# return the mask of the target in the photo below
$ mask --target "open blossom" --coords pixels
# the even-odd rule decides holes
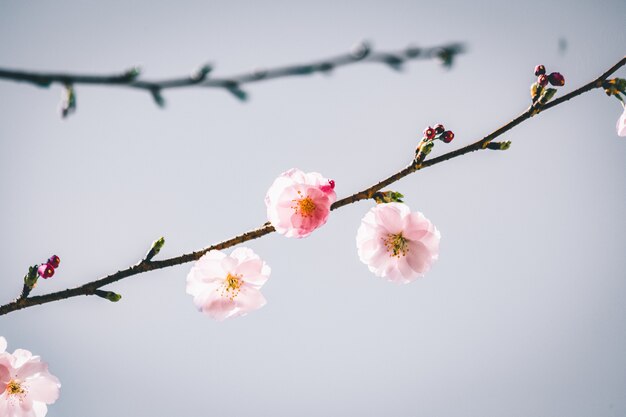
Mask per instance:
[[[34,356],[28,350],[18,349],[12,354],[5,352],[6,346],[6,340],[0,336],[0,392],[0,416],[7,417],[44,417],[47,412],[47,404],[52,404],[57,400],[61,384],[57,378],[49,373],[47,364],[41,361],[40,356]]]
[[[619,136],[624,137],[626,137],[626,105],[623,113],[620,117],[617,122],[617,127],[616,125],[618,137]]]
[[[268,219],[277,232],[286,236],[300,238],[308,236],[317,228],[325,224],[330,212],[330,206],[336,201],[335,182],[325,178],[317,172],[305,173],[295,168],[281,174],[274,182],[267,192],[265,199]]]
[[[396,283],[408,283],[425,274],[429,269],[431,265],[438,257],[440,234],[432,223],[419,212],[411,212],[406,204],[396,202],[376,205],[365,215],[358,230],[356,238],[359,257],[369,268],[374,274]]]
[[[194,297],[194,302],[199,310],[217,320],[223,320],[230,317],[242,316],[265,305],[266,300],[260,291],[261,286],[268,280],[271,271],[269,266],[249,248],[242,247],[236,249],[229,255],[217,250],[211,250],[201,257],[193,266],[187,277],[187,293]]]

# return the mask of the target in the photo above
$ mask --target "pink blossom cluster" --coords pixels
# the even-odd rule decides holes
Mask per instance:
[[[41,361],[40,356],[33,356],[29,350],[17,349],[11,354],[6,351],[7,344],[4,338],[0,336],[0,392],[0,417],[44,417],[47,412],[47,405],[55,402],[59,396],[60,384],[59,380],[49,372],[47,364]]]
[[[419,212],[411,212],[406,203],[392,202],[377,205],[366,214],[357,233],[357,245],[359,257],[375,275],[396,283],[407,283],[425,274],[438,256],[440,235],[434,225]],[[199,310],[217,320],[244,315],[265,305],[266,301],[259,288],[269,279],[270,269],[262,259],[249,248],[237,248],[229,255],[217,250],[211,250],[201,257],[192,268],[187,277],[187,293],[193,296],[194,303]],[[304,238],[326,223],[332,204],[336,201],[335,182],[315,172],[307,173],[294,168],[283,173],[273,182],[265,197],[268,220],[277,232],[287,237]],[[445,129],[441,125],[439,134],[443,134]]]

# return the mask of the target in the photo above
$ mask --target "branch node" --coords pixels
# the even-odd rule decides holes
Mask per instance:
[[[209,73],[213,70],[213,66],[210,64],[205,64],[197,69],[190,75],[190,79],[194,82],[198,83],[204,81],[207,77]]]
[[[165,107],[166,103],[164,98],[161,93],[161,88],[157,87],[152,87],[151,89],[150,87],[150,92],[154,101],[158,107],[163,108]]]
[[[364,40],[354,45],[351,49],[350,54],[353,60],[361,60],[368,56],[371,52],[372,47],[370,43]]]

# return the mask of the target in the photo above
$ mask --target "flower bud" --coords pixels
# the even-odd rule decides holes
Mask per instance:
[[[423,133],[425,138],[430,140],[434,138],[436,133],[435,134],[435,130],[431,127],[429,127],[425,129]]]
[[[437,124],[434,128],[436,134],[440,134],[444,132],[445,131],[445,127],[441,124]]]
[[[319,187],[322,191],[327,193],[332,191],[335,187],[335,181],[331,179],[329,179],[327,185],[323,185]]]
[[[545,87],[548,83],[548,76],[547,76],[544,74],[538,76],[537,82],[540,86]]]
[[[54,267],[48,263],[44,264],[41,264],[38,268],[37,272],[39,276],[45,279],[49,278],[53,276],[55,271]]]
[[[455,135],[454,134],[452,131],[445,131],[443,134],[442,138],[443,142],[448,143],[449,143],[453,140]]]
[[[545,74],[546,72],[545,66],[543,65],[538,65],[535,67],[534,74],[535,76],[539,76]]]
[[[165,241],[164,237],[160,237],[160,238],[154,241],[148,253],[146,255],[144,260],[149,261],[160,252],[164,245]]]
[[[38,269],[37,264],[33,266],[29,267],[28,273],[25,275],[24,280],[24,284],[29,288],[32,290],[36,284],[38,279]]]
[[[48,259],[47,263],[51,265],[55,269],[59,267],[60,263],[60,259],[57,255],[53,255]]]
[[[565,84],[565,80],[563,75],[557,72],[554,72],[548,75],[548,81],[554,86],[562,86]]]

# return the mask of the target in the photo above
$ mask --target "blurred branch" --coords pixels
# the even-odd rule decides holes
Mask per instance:
[[[21,297],[7,304],[0,307],[0,315],[4,315],[14,311],[29,307],[82,295],[102,295],[101,287],[131,276],[154,270],[182,264],[196,260],[209,251],[214,249],[221,250],[274,232],[274,228],[270,223],[265,223],[260,227],[197,251],[168,259],[153,261],[146,257],[135,265],[102,278],[77,287],[34,297]],[[429,160],[418,158],[414,159],[407,167],[372,186],[337,201],[330,207],[332,211],[361,200],[373,198],[376,193],[385,187],[418,170],[476,151],[487,149],[490,142],[521,123],[542,112],[556,106],[593,89],[601,88],[604,81],[612,74],[626,64],[626,56],[599,77],[558,99],[545,105],[535,103],[517,117],[488,135],[466,146]]]
[[[437,60],[447,67],[451,67],[456,56],[466,50],[462,43],[452,43],[440,46],[422,48],[411,46],[399,51],[383,52],[374,51],[368,43],[360,42],[348,53],[304,64],[298,64],[266,69],[260,68],[250,72],[229,77],[215,78],[210,77],[213,66],[206,64],[188,76],[157,81],[140,80],[140,70],[136,66],[120,74],[106,75],[86,75],[66,73],[49,73],[14,70],[0,68],[0,79],[30,83],[40,87],[47,87],[55,83],[63,85],[67,88],[82,84],[87,85],[120,86],[147,91],[161,108],[165,103],[162,92],[167,89],[195,87],[219,88],[228,92],[238,99],[244,101],[249,95],[240,87],[245,84],[285,77],[309,75],[316,73],[329,73],[336,68],[359,63],[378,63],[387,65],[395,70],[401,70],[404,63],[411,60]]]

